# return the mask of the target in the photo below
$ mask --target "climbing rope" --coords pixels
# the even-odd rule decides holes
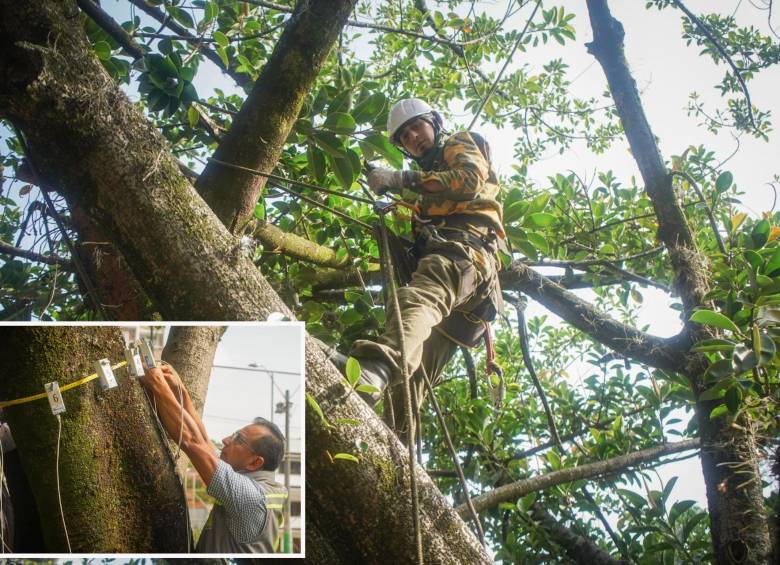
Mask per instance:
[[[438,420],[442,429],[447,446],[457,474],[467,507],[477,530],[479,539],[482,545],[486,547],[483,528],[472,502],[464,474],[461,465],[450,436],[444,417],[437,400],[432,385],[425,369],[421,363],[419,369]]]
[[[423,565],[424,561],[420,520],[418,489],[415,472],[415,438],[416,428],[412,405],[412,396],[406,359],[405,340],[400,305],[398,301],[394,266],[390,251],[387,226],[384,221],[384,215],[393,208],[388,206],[378,211],[380,218],[376,225],[375,231],[379,244],[380,261],[385,291],[390,300],[390,304],[393,309],[393,317],[399,337],[399,353],[404,399],[404,411],[408,429],[407,445],[413,522],[418,564]]]

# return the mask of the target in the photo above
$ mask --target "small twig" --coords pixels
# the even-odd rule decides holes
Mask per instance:
[[[467,130],[471,130],[474,126],[488,100],[496,90],[497,87],[500,80],[513,57],[532,21],[537,11],[541,4],[541,0],[537,0],[536,4],[532,12],[518,38],[500,70],[487,94],[483,97]]]
[[[518,320],[518,330],[520,338],[521,349],[523,360],[539,396],[541,400],[548,423],[549,430],[554,443],[559,446],[561,445],[561,440],[550,408],[547,401],[546,395],[535,370],[532,358],[530,353],[524,313],[525,305],[521,299],[516,299],[513,304],[515,308]]]
[[[727,256],[727,252],[719,232],[718,226],[711,208],[704,196],[698,185],[691,175],[684,171],[671,171],[671,175],[682,177],[691,185],[705,207],[706,212],[720,251],[725,256]]]
[[[472,504],[466,480],[450,435],[442,412],[437,401],[434,391],[424,367],[420,365],[419,370],[421,373],[431,402],[442,430],[447,446],[457,474],[467,507],[477,530],[479,539],[483,546],[485,546],[485,541],[483,528],[475,509]]]
[[[690,18],[704,35],[708,38],[718,51],[731,67],[742,89],[746,99],[748,115],[754,130],[758,131],[752,111],[752,105],[749,92],[740,71],[732,59],[714,36],[705,23],[695,15],[679,0],[672,0],[673,3]]]

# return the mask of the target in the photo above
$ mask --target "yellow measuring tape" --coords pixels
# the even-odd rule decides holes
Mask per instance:
[[[0,402],[0,408],[17,405],[47,397],[47,393],[45,392],[13,400]],[[98,378],[97,372],[89,375],[66,385],[60,387],[61,392],[74,388]],[[111,366],[112,371],[126,365],[127,361],[122,361]]]

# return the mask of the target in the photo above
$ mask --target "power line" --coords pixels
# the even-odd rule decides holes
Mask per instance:
[[[217,365],[212,365],[212,368],[219,368],[226,369],[247,371],[254,372],[262,372],[277,375],[275,374],[288,375],[299,376],[302,374],[299,372],[283,371],[272,370],[264,368],[254,368],[237,366]]]

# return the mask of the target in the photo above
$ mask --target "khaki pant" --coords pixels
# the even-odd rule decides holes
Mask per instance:
[[[495,258],[458,242],[448,241],[431,245],[429,253],[420,260],[409,285],[398,289],[398,300],[401,312],[407,370],[407,374],[413,377],[412,384],[417,390],[418,407],[423,402],[425,388],[420,374],[415,374],[421,363],[433,386],[437,384],[441,373],[457,347],[455,343],[434,329],[456,309],[468,311],[485,299],[497,276]],[[349,354],[357,359],[380,359],[390,366],[393,374],[391,394],[394,400],[396,422],[403,413],[403,394],[401,386],[400,353],[401,340],[397,328],[394,308],[389,303],[386,307],[387,317],[385,331],[376,342],[365,340],[357,340]]]

